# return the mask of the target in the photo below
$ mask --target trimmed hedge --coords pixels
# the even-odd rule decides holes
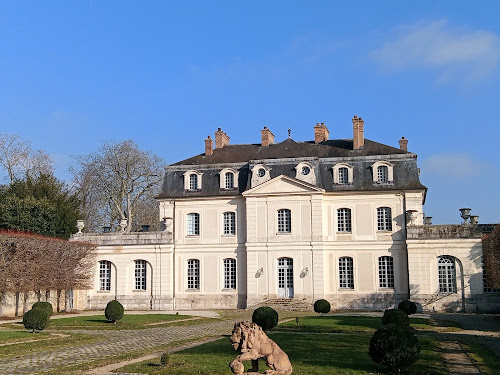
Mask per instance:
[[[314,311],[317,313],[329,313],[331,309],[331,305],[328,301],[324,299],[320,299],[320,300],[315,301],[314,306]]]
[[[256,309],[253,313],[252,318],[252,322],[257,324],[264,330],[269,330],[273,328],[277,325],[278,321],[278,313],[272,308],[267,306],[263,306]]]
[[[41,309],[47,311],[47,312],[49,315],[49,317],[53,315],[53,306],[48,302],[44,302],[40,301],[33,304],[32,309]]]
[[[124,313],[124,308],[122,304],[116,300],[109,301],[105,309],[105,315],[107,320],[114,323],[115,322],[123,317]]]
[[[25,313],[23,317],[23,324],[25,328],[33,332],[37,331],[41,331],[47,327],[50,318],[49,314],[46,310],[40,309],[32,309]]]
[[[420,346],[419,341],[415,334],[413,329],[407,326],[394,324],[389,324],[383,326],[375,332],[370,341],[369,354],[373,361],[386,366],[391,370],[399,370],[412,364],[419,358],[420,350]]]
[[[382,324],[384,325],[393,324],[405,326],[409,327],[410,324],[408,315],[402,310],[398,309],[389,309],[384,312],[384,314],[382,318]]]
[[[417,307],[415,303],[406,299],[398,304],[398,309],[402,310],[403,311],[408,315],[411,315],[416,313],[417,309]]]

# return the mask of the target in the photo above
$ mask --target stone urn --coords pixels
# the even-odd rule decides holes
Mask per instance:
[[[77,234],[82,234],[82,230],[85,226],[85,221],[83,220],[77,220],[76,222],[76,226],[78,230]]]

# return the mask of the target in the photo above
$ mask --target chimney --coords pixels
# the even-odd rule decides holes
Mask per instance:
[[[205,139],[205,156],[211,156],[213,153],[213,138],[212,140],[209,134],[207,139]]]
[[[220,127],[219,126],[218,131],[215,132],[215,148],[217,149],[225,147],[223,146],[229,145],[229,139],[230,139],[225,132],[222,131]]]
[[[274,144],[274,134],[265,126],[263,130],[261,130],[261,136],[262,138],[261,145],[266,147],[272,144]]]
[[[357,150],[364,147],[364,122],[361,117],[354,116],[352,120],[353,124],[353,150]]]
[[[403,139],[399,140],[400,149],[406,152],[407,152],[407,148],[408,140],[403,137],[401,138]]]
[[[316,144],[321,142],[326,141],[329,139],[329,132],[327,128],[324,123],[317,123],[314,127],[315,138],[315,142]]]

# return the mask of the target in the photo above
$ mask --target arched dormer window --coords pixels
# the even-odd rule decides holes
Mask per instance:
[[[225,168],[220,171],[219,175],[220,179],[220,189],[223,190],[237,190],[238,188],[238,184],[239,172],[231,168]]]
[[[334,166],[333,167],[333,176],[334,184],[339,185],[344,185],[353,184],[353,167],[348,164],[344,163],[339,163]]]
[[[186,191],[197,191],[201,190],[202,186],[202,177],[203,173],[200,172],[195,170],[190,170],[184,173],[184,187]]]
[[[296,176],[295,178],[303,181],[316,186],[316,182],[315,169],[310,163],[306,162],[301,162],[295,167],[296,171]]]
[[[258,185],[271,179],[270,174],[270,170],[272,169],[263,164],[258,164],[251,168],[252,175],[251,182],[251,186],[254,187]]]
[[[393,184],[393,164],[386,161],[376,161],[372,166],[373,182],[377,184]]]

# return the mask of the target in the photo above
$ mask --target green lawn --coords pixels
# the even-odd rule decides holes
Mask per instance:
[[[29,331],[16,331],[4,330],[0,330],[0,344],[3,344],[12,342],[16,342],[41,338],[45,338],[51,335],[46,332],[42,332],[33,334]]]

